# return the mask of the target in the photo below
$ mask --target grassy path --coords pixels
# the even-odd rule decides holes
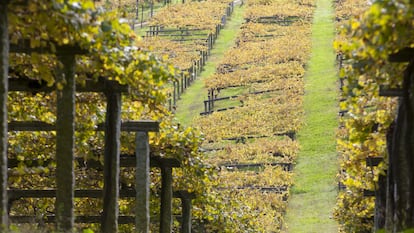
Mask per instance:
[[[305,96],[304,100],[305,112],[305,125],[299,133],[298,138],[301,148],[295,169],[295,185],[292,190],[287,213],[287,223],[289,232],[296,233],[326,233],[337,232],[336,222],[331,218],[337,192],[335,181],[335,176],[338,169],[335,144],[335,131],[337,127],[337,93],[335,59],[332,43],[334,38],[334,27],[333,20],[334,14],[331,0],[316,0],[317,7],[315,12],[312,30],[312,52],[305,78]]]
[[[177,103],[177,109],[175,115],[179,121],[185,125],[189,125],[194,117],[199,115],[199,113],[204,111],[204,107],[203,102],[206,98],[207,94],[207,89],[204,88],[204,78],[214,73],[217,66],[223,57],[225,52],[234,45],[238,30],[243,21],[243,11],[244,7],[235,6],[234,11],[230,19],[221,31],[211,52],[211,55],[206,63],[203,71],[196,81],[192,85],[192,86],[185,91]]]

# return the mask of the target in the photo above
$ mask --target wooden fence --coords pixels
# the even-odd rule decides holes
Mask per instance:
[[[182,42],[188,42],[192,41],[206,46],[207,50],[199,50],[200,55],[199,59],[192,61],[192,66],[187,70],[182,70],[179,78],[173,84],[173,90],[168,101],[170,112],[175,110],[177,102],[180,98],[181,94],[186,90],[199,75],[203,69],[211,53],[211,50],[221,30],[227,22],[227,18],[233,13],[234,6],[234,2],[230,2],[222,17],[221,23],[216,25],[213,33],[209,32],[206,32],[206,29],[194,28],[167,28],[161,25],[149,26],[149,30],[146,31],[146,37],[153,37],[155,36],[167,38],[173,41]]]
[[[48,222],[56,222],[60,230],[72,229],[75,221],[85,223],[100,222],[102,232],[118,232],[118,223],[135,223],[137,229],[141,232],[149,232],[149,165],[161,167],[162,184],[161,195],[160,232],[171,232],[172,222],[172,197],[181,198],[183,203],[182,232],[189,232],[191,228],[191,200],[195,195],[178,190],[173,193],[172,186],[172,167],[179,167],[180,162],[175,160],[158,158],[149,156],[148,132],[158,132],[158,122],[148,121],[129,121],[121,122],[121,94],[128,91],[128,87],[103,78],[96,82],[86,82],[85,86],[76,85],[74,79],[74,60],[75,54],[84,52],[73,48],[60,48],[60,58],[64,66],[61,74],[66,76],[68,83],[62,90],[28,78],[23,77],[8,80],[9,91],[32,92],[30,93],[55,91],[59,92],[57,103],[57,120],[55,125],[37,121],[27,122],[8,122],[7,131],[56,131],[57,139],[56,160],[56,189],[30,190],[7,190],[8,210],[12,208],[13,201],[23,198],[56,198],[56,210],[63,206],[62,211],[46,217],[43,221]],[[79,158],[74,157],[74,102],[75,92],[103,92],[107,98],[107,112],[105,122],[97,126],[97,130],[105,131],[104,160],[103,166],[95,163],[95,167],[100,167],[104,174],[104,183],[103,190],[74,190],[74,160],[79,162]],[[103,198],[103,208],[101,216],[74,216],[73,204],[75,197],[94,198]],[[135,155],[120,159],[120,135],[121,131],[136,132],[136,151]],[[119,190],[119,171],[121,166],[136,167],[136,181],[134,190]],[[136,216],[118,216],[118,198],[136,197]],[[32,49],[23,42],[10,48],[13,53],[26,52],[51,53],[47,48]],[[9,216],[11,222],[33,222],[34,216]],[[16,166],[17,161],[9,160],[8,167]],[[33,164],[44,163],[48,161],[29,161]],[[88,161],[89,167],[94,162]]]

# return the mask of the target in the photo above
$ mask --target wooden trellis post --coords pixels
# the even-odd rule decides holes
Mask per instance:
[[[181,197],[182,203],[182,221],[181,232],[184,233],[190,233],[191,231],[191,219],[192,221],[191,213],[192,205],[191,201],[192,199],[186,195],[182,199]]]
[[[174,88],[173,86],[173,104],[174,108],[176,105],[178,93],[177,95],[177,84],[174,80],[173,84]]]
[[[8,28],[7,5],[7,1],[0,1],[0,128],[0,174],[0,232],[6,229],[8,225],[7,204],[7,178],[8,180],[7,171],[7,145],[8,141],[7,116],[7,104],[8,82],[8,70],[9,64],[8,60],[9,54],[9,41]]]
[[[191,232],[191,200],[195,197],[194,194],[186,191],[177,191],[172,194],[172,168],[176,167],[180,167],[180,161],[176,159],[157,156],[150,157],[148,137],[148,132],[155,132],[159,131],[159,123],[154,121],[126,121],[120,125],[120,131],[137,132],[136,139],[136,151],[134,156],[125,156],[119,157],[119,167],[136,167],[136,180],[135,185],[136,189],[131,189],[119,190],[119,197],[124,198],[136,198],[136,216],[117,216],[119,224],[126,224],[135,223],[137,232],[149,232],[149,167],[159,167],[162,171],[162,187],[161,202],[163,203],[161,209],[161,222],[162,232],[171,232],[172,212],[171,204],[173,197],[182,199],[182,232]],[[56,190],[51,189],[29,190],[15,190],[9,190],[9,201],[10,207],[14,200],[22,198],[52,198],[56,197]],[[52,131],[56,130],[56,126],[51,124],[37,121],[23,121],[21,122],[11,122],[9,125],[9,131]],[[81,198],[102,198],[105,191],[93,189],[89,190],[81,189],[74,191],[74,197]],[[77,163],[81,166],[102,170],[102,166],[99,161],[91,160],[86,161],[82,158],[76,158]],[[15,82],[11,82],[11,90],[30,90],[30,83],[20,79]],[[101,216],[77,216],[76,223],[97,223],[101,221]],[[12,216],[14,222],[19,223],[30,223],[36,220],[36,216]],[[28,163],[32,166],[37,166],[41,164],[45,166],[55,160],[52,159],[40,161],[35,159]],[[10,168],[17,167],[20,161],[11,159],[8,165]],[[56,221],[56,217],[50,214],[44,221],[49,223]],[[107,130],[104,124],[98,124],[97,130]],[[50,89],[46,86],[38,88],[45,91]],[[122,92],[124,88],[114,88]],[[109,213],[104,216],[113,216],[113,213]],[[90,88],[84,88],[84,92],[90,89]],[[92,89],[96,91],[97,87]]]
[[[57,230],[60,232],[69,232],[72,230],[74,223],[74,189],[75,181],[73,161],[74,160],[75,136],[75,127],[74,123],[75,117],[75,93],[76,89],[75,84],[75,55],[70,55],[57,56],[64,67],[58,67],[56,80],[63,85],[63,89],[57,88],[56,92],[57,98],[56,140],[56,183],[57,187],[55,209],[57,220]]]
[[[73,168],[74,152],[74,134],[75,130],[74,126],[75,110],[75,93],[76,89],[75,80],[75,54],[83,54],[87,51],[82,50],[76,46],[60,46],[56,48],[57,53],[48,47],[44,47],[30,48],[30,40],[21,40],[17,44],[9,45],[9,52],[18,53],[31,53],[56,54],[61,63],[57,70],[56,82],[61,84],[62,88],[55,88],[57,97],[56,144],[56,181],[57,189],[55,206],[56,210],[56,223],[58,231],[63,232],[71,232],[74,224],[73,202],[74,198],[74,172]],[[53,91],[52,87],[41,87],[46,91]],[[23,88],[23,91],[28,91],[27,88]]]
[[[154,3],[155,2],[151,1],[150,6],[150,18],[152,18],[154,14]]]
[[[140,233],[148,233],[150,224],[150,211],[149,207],[150,197],[150,165],[148,133],[146,132],[137,132],[136,135],[136,185],[135,183],[136,191],[136,205],[135,212],[136,216],[135,221],[136,231]]]
[[[185,76],[182,76],[181,79],[181,93],[184,93],[186,88],[185,84],[186,80],[185,82]]]
[[[386,197],[380,197],[377,201],[375,221],[376,225],[376,229],[383,228],[388,232],[399,232],[408,228],[414,226],[414,210],[413,206],[414,186],[412,180],[414,176],[414,162],[413,158],[414,150],[414,129],[412,122],[414,118],[414,100],[413,96],[414,88],[414,48],[404,48],[395,54],[389,55],[389,62],[409,62],[404,73],[402,89],[383,91],[379,95],[388,96],[399,96],[398,110],[398,114],[389,131],[387,137],[388,162],[387,181],[379,184],[386,185]],[[384,187],[380,187],[380,190]]]
[[[178,160],[169,158],[153,157],[151,163],[155,166],[161,168],[161,176],[162,182],[161,193],[160,228],[159,233],[171,233],[172,225],[172,200],[173,196],[172,185],[172,167],[180,167],[180,163]]]
[[[172,185],[173,180],[172,179],[172,167],[167,165],[168,164],[165,164],[161,166],[162,185],[161,196],[161,202],[160,225],[160,233],[171,233],[172,225],[172,200],[173,196]]]
[[[191,233],[192,223],[191,225],[192,217],[191,211],[192,209],[192,201],[195,197],[194,193],[189,192],[187,191],[182,190],[174,192],[174,196],[180,198],[182,203],[182,218],[181,229],[181,233]]]
[[[120,149],[121,116],[121,96],[120,92],[116,91],[107,82],[105,93],[107,99],[107,103],[105,127],[105,141],[104,164],[104,176],[103,199],[103,213],[101,227],[101,231],[104,233],[114,233],[118,232],[118,223],[119,207],[118,203],[119,193]]]
[[[135,221],[136,231],[140,233],[148,233],[150,224],[150,210],[149,206],[150,198],[150,151],[149,142],[148,131],[156,132],[159,131],[159,126],[158,122],[146,122],[148,127],[143,127],[136,134],[136,150],[135,154],[136,158],[136,180],[135,184],[136,190],[136,200],[135,215],[136,213]]]

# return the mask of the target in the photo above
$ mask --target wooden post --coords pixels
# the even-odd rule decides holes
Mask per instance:
[[[213,34],[210,33],[208,36],[208,48],[207,46],[208,50],[207,49],[208,53],[206,54],[210,55],[211,48],[213,43]]]
[[[208,52],[203,50],[202,52],[202,56],[201,56],[200,60],[196,61],[201,65],[196,68],[198,68],[205,65],[205,61],[204,63],[205,59],[205,54]]]
[[[161,168],[162,184],[161,194],[160,227],[160,233],[171,233],[172,225],[172,200],[173,196],[172,187],[172,167],[164,164]]]
[[[142,5],[141,9],[142,7],[141,12],[141,29],[143,27],[143,23],[144,19],[143,20],[144,15],[143,17],[144,11],[144,5]]]
[[[136,0],[135,9],[135,14],[136,16],[130,21],[132,21],[132,25],[131,26],[132,30],[135,30],[135,26],[139,21],[138,22],[139,18],[139,0]]]
[[[176,106],[177,98],[177,85],[175,81],[173,83],[174,87],[173,94],[173,106],[175,107]]]
[[[197,62],[198,61],[194,61],[190,69],[191,74],[193,81],[197,78],[196,68],[195,64],[196,66]]]
[[[212,108],[215,108],[215,101],[217,94],[216,94],[214,89],[212,89]]]
[[[181,94],[184,93],[184,78],[182,75],[181,80]]]
[[[7,181],[8,177],[7,172],[7,151],[8,137],[7,108],[8,88],[9,46],[8,24],[7,9],[7,1],[0,1],[0,128],[0,151],[1,155],[0,160],[0,233],[6,230],[8,226],[7,199]]]
[[[211,90],[210,88],[208,91],[208,112],[210,113],[212,110],[211,102],[212,98],[211,95],[212,97]]]
[[[374,220],[374,229],[377,230],[383,229],[385,225],[385,213],[386,209],[387,181],[387,177],[384,175],[380,174],[378,177],[378,190],[375,191],[375,199]]]
[[[180,84],[181,80],[181,79],[178,78],[177,81],[177,100],[180,99],[181,91],[181,82]]]
[[[74,125],[75,115],[75,93],[76,89],[75,84],[75,55],[63,55],[58,57],[62,65],[58,67],[56,81],[64,86],[62,89],[57,88],[57,108],[56,131],[56,186],[57,186],[55,207],[57,230],[60,232],[71,232],[74,225],[74,187],[75,183],[74,168],[75,123]]]
[[[342,92],[344,85],[344,78],[341,78],[340,76],[339,81],[339,88]]]
[[[150,219],[149,201],[150,197],[150,170],[149,143],[148,132],[136,132],[136,180],[135,184],[136,190],[136,196],[135,221],[136,231],[139,233],[149,233]]]
[[[150,6],[150,16],[152,19],[154,10],[154,5],[153,1],[151,1]]]
[[[208,111],[208,101],[205,101],[204,99],[204,112],[207,113]]]
[[[214,34],[210,34],[210,42],[208,54],[209,56],[213,45],[214,38],[216,34],[212,35]]]
[[[191,215],[191,211],[192,207],[191,200],[195,198],[195,197],[194,193],[190,193],[186,191],[180,191],[179,190],[178,195],[181,200],[182,209],[181,214],[182,218],[181,227],[181,233],[191,233],[191,219],[192,219]]]
[[[209,92],[209,111],[211,112],[214,108],[214,98],[215,100],[214,95],[214,89],[210,89]]]
[[[101,227],[101,232],[106,233],[114,233],[118,232],[118,220],[119,210],[118,206],[119,190],[119,184],[120,142],[121,120],[121,93],[112,91],[109,84],[105,93],[107,99],[107,103],[105,127],[105,142],[104,165],[104,176],[103,199],[103,211]]]
[[[385,216],[385,230],[388,232],[400,232],[414,226],[414,208],[412,204],[414,197],[414,186],[412,179],[414,176],[414,162],[413,158],[414,150],[414,127],[412,120],[414,117],[414,99],[413,95],[414,89],[414,68],[413,51],[411,51],[410,61],[405,70],[402,89],[404,94],[399,100],[398,114],[395,120],[395,124],[389,146],[389,165],[387,173],[388,178],[387,185],[387,192]]]
[[[138,22],[139,18],[139,0],[136,0],[136,7],[135,5],[136,9],[136,16],[135,18]]]
[[[191,199],[182,199],[182,221],[181,233],[190,233],[191,231],[192,224],[191,223],[192,218],[191,215],[191,210],[192,206]]]

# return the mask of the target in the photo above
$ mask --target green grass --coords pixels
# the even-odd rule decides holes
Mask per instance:
[[[335,177],[338,168],[336,154],[335,131],[338,125],[337,120],[337,88],[336,79],[335,56],[332,46],[334,36],[333,11],[332,2],[328,0],[317,0],[317,7],[314,17],[314,23],[312,27],[312,52],[305,78],[305,92],[304,103],[305,113],[304,126],[297,136],[301,147],[295,170],[295,184],[292,189],[287,212],[287,221],[288,231],[294,233],[317,233],[321,232],[326,233],[337,232],[337,223],[331,218],[337,193]]]
[[[216,67],[224,56],[224,52],[234,45],[236,36],[242,22],[244,21],[243,16],[243,11],[244,7],[235,6],[234,11],[230,19],[221,31],[211,52],[211,55],[206,63],[203,71],[194,83],[186,90],[177,103],[177,108],[175,115],[180,122],[184,125],[189,125],[195,117],[199,115],[199,113],[204,111],[204,106],[203,101],[207,99],[207,89],[205,88],[203,79],[214,73],[216,69]]]

